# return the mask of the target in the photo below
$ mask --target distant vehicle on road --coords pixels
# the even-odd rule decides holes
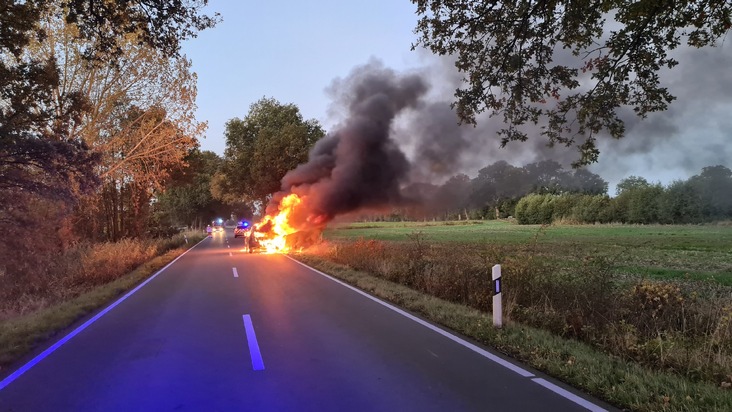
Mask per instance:
[[[234,230],[234,232],[235,238],[240,237],[246,238],[249,234],[249,230],[251,229],[249,222],[244,221],[239,223]]]
[[[224,231],[224,230],[223,226],[219,225],[215,225],[213,228],[213,232],[216,233],[218,232],[223,233]]]

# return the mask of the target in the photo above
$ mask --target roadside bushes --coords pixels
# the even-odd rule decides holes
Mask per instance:
[[[502,264],[504,289],[504,314],[507,319],[547,330],[558,335],[582,340],[617,356],[637,361],[648,366],[684,374],[691,379],[712,382],[718,385],[732,384],[732,295],[727,287],[706,282],[678,281],[656,281],[622,278],[615,274],[613,263],[605,258],[579,255],[569,264],[552,260],[550,256],[537,254],[531,245],[500,246],[488,244],[463,244],[429,243],[418,233],[405,242],[388,242],[365,240],[324,244],[305,252],[407,286],[442,299],[489,312],[491,299],[491,267],[498,262]]]
[[[60,301],[74,297],[85,291],[123,276],[141,264],[172,249],[185,245],[185,236],[189,237],[189,242],[202,238],[202,234],[195,232],[185,234],[178,234],[168,238],[146,240],[134,239],[125,239],[118,242],[88,243],[80,243],[58,254],[44,265],[37,268],[37,273],[20,277],[16,276],[0,276],[0,320],[23,315],[48,306]]]
[[[484,309],[489,297],[486,291],[491,285],[490,275],[486,276],[487,262],[493,260],[477,259],[474,247],[467,248],[463,247],[455,248],[427,243],[421,235],[415,233],[409,242],[389,243],[373,240],[362,240],[332,244],[327,248],[319,248],[317,254],[337,263],[347,265],[355,269],[367,272],[388,280],[403,284],[438,297],[479,309]]]

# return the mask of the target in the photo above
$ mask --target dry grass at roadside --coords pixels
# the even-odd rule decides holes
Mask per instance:
[[[486,311],[490,306],[490,268],[499,261],[503,267],[505,314],[510,319],[566,337],[578,339],[625,359],[638,362],[649,367],[681,374],[692,380],[709,382],[725,387],[732,385],[732,298],[729,287],[708,283],[638,280],[617,277],[611,262],[606,259],[577,254],[568,266],[566,261],[553,261],[543,256],[538,257],[529,250],[489,244],[451,244],[426,242],[420,234],[413,234],[409,242],[385,242],[373,240],[343,241],[322,245],[311,253],[446,300]]]
[[[570,339],[563,338],[544,330],[521,325],[509,320],[502,330],[493,329],[489,314],[476,309],[437,298],[385,279],[331,261],[326,257],[328,248],[322,246],[311,249],[307,254],[296,255],[297,259],[375,295],[401,306],[484,344],[489,345],[534,367],[620,407],[641,411],[732,411],[732,392],[706,382],[694,382],[672,373],[651,370],[629,361],[603,353],[586,344]]]
[[[185,244],[185,236],[192,242],[202,239],[201,233],[191,232],[164,239],[137,240],[127,239],[117,242],[79,244],[54,257],[46,266],[40,266],[30,274],[19,276],[8,274],[0,277],[0,322],[37,311],[46,307],[74,298],[96,286],[105,284],[125,275],[138,266],[161,254]]]

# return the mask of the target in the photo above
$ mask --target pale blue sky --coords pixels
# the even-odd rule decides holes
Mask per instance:
[[[408,0],[376,0],[356,2],[337,0],[298,1],[294,0],[242,1],[228,0],[210,0],[206,13],[219,12],[224,20],[214,28],[201,32],[198,38],[187,41],[182,50],[193,62],[193,69],[198,75],[198,121],[208,121],[208,130],[201,144],[202,150],[211,150],[222,155],[225,147],[224,125],[230,118],[246,116],[250,105],[264,96],[273,97],[283,103],[295,103],[306,119],[315,118],[328,127],[327,111],[329,100],[324,91],[334,78],[346,76],[355,66],[364,64],[372,57],[382,60],[386,66],[399,70],[419,65],[418,53],[410,51],[411,44],[417,37],[412,32],[417,20],[416,7]]]

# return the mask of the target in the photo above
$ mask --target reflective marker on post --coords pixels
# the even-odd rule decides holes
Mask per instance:
[[[501,283],[501,266],[499,264],[492,266],[493,294],[493,323],[495,327],[502,327],[502,306]]]

